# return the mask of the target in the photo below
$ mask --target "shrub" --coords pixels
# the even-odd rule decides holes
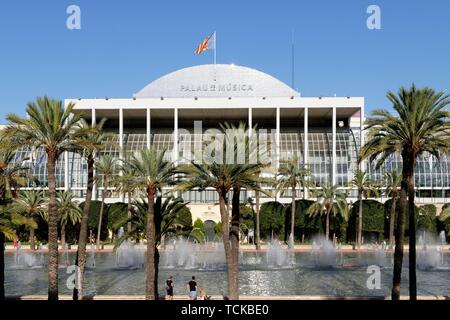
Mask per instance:
[[[308,209],[315,201],[302,199],[300,200],[296,200],[295,226],[295,234],[299,239],[303,237],[303,235],[307,236],[311,236],[318,233],[322,230],[322,225],[320,216],[316,216],[312,217],[307,214]],[[285,227],[288,230],[290,230],[291,213],[291,203],[286,208],[286,217],[287,223]]]
[[[285,209],[284,205],[278,202],[268,202],[261,205],[260,212],[260,230],[262,238],[266,237],[271,238],[273,234],[273,236],[277,236],[279,237],[284,234],[285,216]]]
[[[175,223],[181,225],[183,229],[191,229],[192,227],[192,214],[189,208],[190,207],[185,206],[184,208],[179,211],[175,220]]]
[[[386,237],[388,236],[389,232],[390,209],[391,207],[392,199],[390,199],[386,201],[384,205],[385,209],[385,215],[386,219],[385,224],[385,233]],[[408,202],[406,202],[405,226],[405,237],[408,238],[409,234],[409,211]],[[419,209],[416,205],[415,208],[416,222],[418,221],[419,213]],[[397,198],[396,211],[395,217],[397,217],[399,210],[399,204],[400,200],[398,199]],[[397,228],[397,221],[395,221],[395,228]]]
[[[447,236],[447,241],[450,237],[450,215],[447,219],[443,220],[443,211],[448,208],[450,207],[450,204],[448,203],[443,206],[441,211],[440,214],[439,219],[437,219],[437,231],[440,232],[444,230],[445,231]]]
[[[198,242],[204,242],[205,240],[204,224],[203,223],[200,219],[197,219],[194,223],[193,229],[192,230],[189,234],[190,239],[194,239]]]
[[[210,220],[206,220],[204,223],[204,229],[205,237],[207,241],[211,241],[214,240],[217,232],[215,231],[216,225],[216,224],[214,221]]]
[[[194,223],[193,226],[194,229],[198,229],[203,232],[204,232],[204,225],[203,221],[199,218],[197,218]]]
[[[101,207],[101,201],[96,200],[92,200],[89,212],[88,227],[89,230],[92,230],[92,234],[94,238],[96,238],[98,226],[100,209]],[[105,204],[104,212],[102,219],[102,229],[100,235],[100,239],[103,241],[108,238],[108,204]],[[83,210],[85,202],[82,202],[80,205],[81,210]],[[90,234],[88,231],[88,237]]]
[[[433,204],[429,204],[420,207],[420,212],[417,221],[417,229],[420,230],[425,230],[435,234],[437,234],[437,208]]]
[[[363,220],[363,234],[366,233],[367,235],[371,234],[378,238],[377,240],[382,240],[379,238],[383,238],[385,229],[385,209],[384,205],[380,202],[373,200],[362,200]],[[353,204],[351,209],[348,224],[347,232],[348,240],[354,241],[358,227],[357,219],[359,212],[359,206],[360,202],[358,201]]]
[[[240,220],[241,228],[245,233],[249,229],[254,229],[254,223],[255,225],[254,218],[254,213],[253,209],[245,205],[240,205]]]
[[[126,221],[128,214],[128,206],[126,203],[118,202],[116,203],[110,204],[108,207],[108,217],[107,221],[108,223],[107,225],[108,229],[112,230],[113,233],[117,233],[118,229],[118,228],[114,226],[121,221]],[[125,225],[123,229],[126,229]]]
[[[222,231],[222,222],[220,222],[216,224],[215,223],[214,230],[217,236],[218,234],[219,236],[223,234]]]

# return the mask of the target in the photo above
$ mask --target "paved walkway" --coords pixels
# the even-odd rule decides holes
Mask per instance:
[[[255,300],[259,301],[282,300],[298,301],[319,300],[391,300],[390,297],[380,296],[343,297],[325,296],[247,296],[241,295],[239,300]],[[98,295],[87,300],[125,300],[129,301],[140,300],[145,300],[145,296],[141,295]],[[21,300],[47,300],[47,296],[43,295],[28,295],[30,296],[12,297],[8,299]],[[418,296],[418,300],[450,300],[450,296]],[[188,301],[190,299],[186,296],[174,296],[174,300],[184,300]],[[67,295],[60,295],[59,300],[72,300],[72,297]],[[212,296],[211,300],[223,300],[223,296]],[[400,300],[409,300],[409,296],[402,296]]]

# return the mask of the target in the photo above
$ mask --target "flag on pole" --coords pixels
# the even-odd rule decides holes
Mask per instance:
[[[207,50],[215,50],[216,46],[216,32],[215,32],[212,34],[200,43],[200,45],[196,48],[195,53],[196,54],[198,55],[202,53]]]

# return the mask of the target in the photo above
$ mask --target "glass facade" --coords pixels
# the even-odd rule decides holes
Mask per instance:
[[[418,197],[429,198],[445,198],[450,196],[450,157],[445,156],[438,160],[425,154],[418,158],[415,177]],[[332,144],[333,138],[330,130],[316,128],[310,130],[308,136],[308,165],[311,171],[311,179],[315,185],[319,187],[323,184],[332,182]],[[348,187],[357,168],[357,152],[359,148],[359,130],[339,129],[336,135],[336,175],[335,180],[338,185],[344,188]],[[87,163],[79,154],[69,153],[62,155],[57,163],[56,176],[58,189],[64,189],[67,181],[67,188],[73,190],[79,198],[84,197],[84,193],[87,183]],[[304,149],[305,139],[304,132],[299,130],[280,130],[280,160],[287,160],[296,155],[301,163],[304,163]],[[33,151],[24,148],[19,150],[16,156],[17,161],[24,158],[26,163],[30,166],[31,172],[40,182],[39,188],[47,188],[47,159],[44,150],[39,149]],[[211,135],[189,134],[184,133],[179,135],[179,162],[186,162],[192,158],[192,152],[203,143],[203,149],[211,140]],[[373,165],[366,162],[363,164],[370,177],[378,181],[382,180],[385,172],[395,168],[401,170],[402,163],[399,155],[394,155],[386,161],[384,165],[377,169]],[[131,153],[147,148],[147,134],[123,134],[123,145],[125,153]],[[173,156],[173,133],[161,133],[151,134],[151,144],[159,150],[167,150],[166,158],[170,161]],[[194,203],[209,203],[218,201],[216,193],[212,190],[207,190],[202,192],[194,191],[183,193],[185,200]],[[121,156],[119,148],[115,146],[111,146],[101,154],[110,154],[117,158]],[[119,134],[109,138],[118,146],[120,145]],[[275,135],[268,133],[267,138],[271,144],[275,145]],[[111,197],[121,197],[118,193],[111,190]],[[286,193],[283,197],[288,197],[290,193]],[[27,187],[34,187],[30,182]],[[187,157],[191,151],[191,158]],[[65,173],[67,165],[67,179]],[[300,189],[298,195],[302,194]],[[100,191],[96,193],[101,196]],[[242,198],[246,199],[247,195]]]
[[[424,154],[418,157],[415,170],[415,180],[417,196],[426,198],[431,197],[442,198],[449,197],[450,185],[450,160],[449,155],[443,155],[440,160],[435,158],[435,157],[428,154]],[[370,174],[371,178],[378,180],[382,179],[384,173],[393,169],[402,170],[402,164],[401,155],[395,154],[387,159],[387,161],[378,169],[373,165],[366,163],[367,172]]]

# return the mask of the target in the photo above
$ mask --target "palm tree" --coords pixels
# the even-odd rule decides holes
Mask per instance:
[[[23,165],[22,166],[22,161],[14,161],[14,156],[13,147],[7,137],[1,136],[0,147],[0,301],[5,300],[5,272],[5,261],[4,257],[5,247],[5,241],[16,239],[15,228],[20,225],[24,225],[31,229],[36,227],[33,222],[16,213],[12,213],[10,210],[13,196],[17,195],[17,187],[25,184],[26,180],[28,167]]]
[[[108,147],[115,147],[115,143],[111,142],[112,133],[103,133],[103,127],[107,119],[103,119],[97,123],[89,124],[84,118],[77,124],[75,139],[76,152],[80,154],[87,163],[87,183],[86,192],[82,215],[78,240],[78,244],[76,260],[76,264],[80,270],[78,274],[80,287],[75,287],[73,293],[73,299],[77,301],[79,296],[83,297],[83,283],[86,260],[86,250],[88,235],[88,224],[94,184],[95,180],[94,173],[96,155]]]
[[[395,220],[396,206],[398,195],[402,180],[402,176],[401,172],[394,168],[393,170],[385,173],[385,181],[386,187],[385,191],[386,195],[391,197],[390,217],[389,218],[390,223],[389,228],[389,245],[391,249],[394,248],[394,238]]]
[[[256,250],[261,250],[260,231],[260,192],[256,190],[255,193],[255,208],[256,236]],[[257,189],[259,189],[261,188],[261,184],[259,182],[257,185]]]
[[[37,227],[37,223],[36,219],[44,214],[46,203],[46,199],[43,191],[24,191],[20,193],[18,198],[14,200],[11,209],[14,213],[20,214],[27,218],[34,220],[36,223],[32,225],[34,226],[29,228],[29,235],[31,246],[31,250],[35,250],[35,234],[34,232]]]
[[[65,230],[68,223],[75,225],[81,221],[82,212],[80,208],[78,203],[74,199],[75,197],[73,193],[69,191],[64,191],[62,192],[58,192],[58,198],[57,196],[58,204],[58,213],[60,218],[61,238],[61,245],[63,249],[65,246]]]
[[[217,162],[209,163],[205,162],[201,164],[193,162],[189,165],[183,165],[179,167],[178,171],[184,175],[184,179],[178,183],[177,187],[173,190],[178,191],[186,191],[196,189],[200,192],[212,187],[217,192],[219,200],[219,208],[221,217],[222,237],[227,264],[228,286],[228,293],[231,299],[236,298],[238,294],[233,290],[235,290],[232,284],[233,278],[231,277],[230,268],[233,264],[231,255],[230,234],[230,226],[229,212],[227,207],[228,199],[228,194],[233,186],[233,169],[231,166],[224,164],[218,164]]]
[[[236,285],[236,277],[233,269],[235,266],[235,258],[232,253],[232,249],[230,239],[231,230],[230,229],[230,220],[228,206],[228,194],[233,188],[236,171],[240,168],[239,167],[225,164],[219,164],[215,162],[211,164],[198,164],[193,161],[191,165],[180,166],[180,172],[185,173],[185,179],[179,183],[175,190],[189,190],[198,189],[198,191],[202,191],[208,188],[214,188],[218,195],[219,199],[219,208],[221,216],[222,228],[222,236],[227,265],[228,287],[228,294],[230,299],[234,300],[238,299],[238,291]]]
[[[260,196],[258,191],[255,191],[255,201],[254,203],[253,198],[249,197],[247,201],[255,215],[255,225],[256,223],[255,230],[256,228],[254,241],[256,248],[256,250],[261,250],[261,247],[259,242],[260,240],[260,233],[259,222],[260,224],[259,217],[259,209],[257,206],[255,209],[255,206],[260,204]],[[258,187],[260,190],[260,185],[258,182]]]
[[[15,231],[15,223],[14,218],[10,216],[6,210],[5,205],[1,205],[0,208],[1,211],[0,216],[0,301],[5,301],[5,244],[6,240],[13,240],[17,238]]]
[[[322,188],[314,191],[317,199],[307,210],[307,214],[311,216],[324,215],[326,220],[325,231],[325,238],[329,240],[330,216],[335,216],[339,215],[346,220],[348,219],[348,206],[346,198],[346,193],[340,190],[339,191],[339,186],[327,183],[322,186]]]
[[[394,269],[392,295],[392,299],[397,300],[400,296],[401,272],[403,260],[403,246],[405,223],[406,201],[408,197],[409,217],[409,277],[410,299],[417,300],[416,269],[416,233],[414,209],[415,188],[414,177],[414,171],[417,157],[426,152],[438,158],[450,149],[450,140],[449,136],[450,124],[448,120],[450,113],[445,107],[450,104],[450,96],[442,92],[437,92],[427,87],[418,89],[414,85],[409,89],[401,87],[397,95],[389,91],[387,97],[392,104],[396,115],[384,110],[377,110],[372,113],[373,117],[366,121],[366,130],[368,130],[368,140],[361,150],[360,159],[369,159],[379,167],[387,158],[396,153],[401,155],[403,163],[401,188],[394,259]]]
[[[57,196],[58,214],[60,227],[61,237],[61,247],[65,249],[66,239],[65,233],[67,224],[68,223],[75,225],[81,221],[81,210],[78,205],[78,203],[74,200],[75,196],[71,191],[58,191]],[[45,211],[41,215],[48,224],[48,215]]]
[[[282,194],[285,194],[287,190],[291,190],[291,225],[289,245],[291,248],[294,244],[295,215],[296,209],[296,190],[298,186],[303,187],[307,186],[307,178],[310,173],[308,169],[304,166],[300,166],[300,160],[296,154],[292,159],[282,162],[279,168],[278,172],[278,176],[277,185],[278,189],[282,191]]]
[[[131,232],[132,224],[131,226],[132,208],[132,198],[133,194],[136,190],[135,178],[135,174],[129,167],[126,163],[121,165],[121,169],[122,175],[115,178],[112,183],[117,187],[117,191],[125,193],[128,200],[127,201],[127,215],[129,221],[127,225],[127,233]]]
[[[70,103],[65,109],[62,102],[45,97],[43,98],[37,98],[35,102],[29,103],[26,109],[27,117],[23,118],[13,114],[7,116],[9,124],[4,130],[4,134],[9,137],[17,145],[34,149],[43,148],[47,155],[47,173],[49,200],[48,213],[49,217],[48,230],[48,242],[49,246],[48,261],[48,296],[49,300],[58,300],[58,218],[56,194],[56,162],[62,153],[68,150],[73,150],[74,146],[73,134],[77,123],[80,119],[79,115],[73,113],[74,104]]]
[[[0,140],[0,185],[4,185],[0,191],[0,199],[17,198],[19,189],[26,184],[28,179],[36,180],[29,173],[29,167],[23,164],[26,158],[15,160],[16,155],[15,151],[16,147],[12,145],[8,138],[3,134]]]
[[[110,155],[103,155],[98,161],[95,166],[97,174],[99,175],[99,180],[101,180],[103,188],[102,195],[102,200],[99,217],[96,246],[97,246],[97,250],[100,250],[100,239],[102,223],[102,217],[104,212],[105,202],[107,196],[109,184],[117,172],[117,158],[115,158]]]
[[[352,185],[358,189],[358,195],[359,207],[358,220],[357,235],[356,240],[358,249],[362,246],[363,215],[363,197],[367,199],[368,197],[372,196],[377,197],[379,194],[378,189],[374,180],[370,179],[365,171],[357,170],[351,183]]]
[[[263,167],[259,162],[251,163],[250,159],[258,159],[258,153],[256,149],[251,150],[250,146],[249,135],[245,134],[246,130],[246,126],[243,122],[236,126],[226,123],[221,126],[225,137],[224,151],[232,150],[236,157],[239,157],[240,145],[244,145],[245,159],[243,164],[233,158],[232,162],[227,164],[232,174],[232,207],[230,235],[231,253],[230,263],[228,266],[228,278],[230,298],[234,300],[239,300],[239,244],[240,222],[240,198],[242,189],[253,190],[258,192],[262,191],[260,187],[261,182],[260,173]]]
[[[273,184],[273,181],[268,179],[262,179],[259,175],[264,166],[259,163],[254,164],[250,163],[249,159],[257,159],[257,150],[250,150],[249,147],[248,135],[240,136],[238,131],[245,132],[245,127],[242,123],[237,127],[226,124],[221,127],[225,133],[225,137],[223,147],[224,152],[229,147],[238,157],[239,143],[243,142],[245,153],[246,151],[244,164],[239,164],[234,158],[232,163],[219,163],[216,161],[205,161],[201,164],[193,162],[189,165],[180,166],[179,171],[184,174],[184,178],[175,189],[184,191],[195,189],[202,191],[212,187],[217,193],[219,198],[219,206],[221,217],[224,248],[227,264],[228,292],[230,299],[235,300],[239,299],[238,273],[239,241],[240,194],[242,189],[251,190],[268,193],[260,189],[261,183],[269,182]],[[233,189],[232,202],[232,206],[231,229],[230,224],[228,205],[228,193]],[[233,140],[237,136],[239,141]]]
[[[157,291],[158,285],[159,262],[160,256],[158,248],[163,240],[164,236],[177,227],[176,219],[181,211],[187,206],[181,198],[176,198],[172,196],[167,197],[163,203],[161,195],[158,195],[154,205],[155,241],[153,249],[155,253],[154,264],[155,273],[154,286]],[[130,231],[124,233],[117,241],[115,248],[119,247],[122,242],[131,238],[139,239],[141,235],[146,233],[147,225],[148,202],[144,199],[146,198],[133,202],[133,213],[131,218],[118,221],[114,226],[115,229],[122,227],[126,224],[132,224],[132,227]]]
[[[146,192],[148,206],[147,215],[146,235],[147,241],[147,264],[146,295],[146,300],[154,300],[158,298],[158,288],[155,287],[155,270],[154,266],[155,260],[155,198],[158,192],[161,193],[164,187],[173,183],[173,177],[176,172],[172,163],[164,159],[165,151],[159,152],[154,146],[148,150],[143,150],[136,154],[132,155],[130,159],[126,161],[131,170],[136,173],[135,181],[136,189]]]

